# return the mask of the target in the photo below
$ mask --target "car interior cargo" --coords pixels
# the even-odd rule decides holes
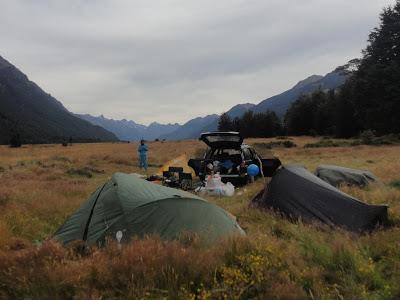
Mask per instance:
[[[212,173],[219,173],[223,182],[231,181],[245,183],[249,181],[249,176],[247,173],[247,167],[252,164],[256,165],[261,169],[260,176],[271,176],[280,165],[279,159],[275,158],[264,159],[256,152],[254,148],[243,143],[243,139],[239,132],[210,132],[201,134],[200,139],[209,147],[202,158],[189,159],[188,165],[195,171],[196,176],[199,176],[202,181],[206,176]]]

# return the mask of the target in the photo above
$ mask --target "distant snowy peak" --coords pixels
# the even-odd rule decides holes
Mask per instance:
[[[90,122],[91,123],[102,127],[108,130],[116,135],[119,139],[123,140],[136,141],[142,139],[154,140],[162,135],[170,133],[179,128],[180,124],[162,124],[155,122],[152,123],[148,126],[141,124],[139,124],[131,120],[124,119],[120,120],[116,120],[107,118],[103,115],[97,116],[93,116],[89,114],[75,114],[80,118]]]

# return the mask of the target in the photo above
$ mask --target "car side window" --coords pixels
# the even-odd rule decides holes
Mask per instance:
[[[213,151],[214,152],[212,149],[208,148],[206,151],[204,158],[206,159],[210,159],[213,155]]]
[[[253,158],[254,159],[258,156],[255,150],[251,148],[248,150],[250,150]]]
[[[243,148],[244,159],[247,160],[251,160],[252,158],[252,156],[249,150],[250,149],[245,148],[244,150]]]

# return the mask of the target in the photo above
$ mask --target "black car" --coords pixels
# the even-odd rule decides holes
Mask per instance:
[[[249,179],[247,172],[247,167],[251,164],[256,164],[262,171],[262,175],[269,178],[282,163],[276,158],[271,158],[263,159],[257,153],[254,148],[243,143],[243,137],[237,132],[209,132],[201,134],[199,139],[207,144],[208,148],[202,158],[190,159],[187,164],[195,171],[196,176],[199,176],[201,180],[205,179],[206,175],[211,173],[211,171],[219,173],[223,182],[229,182],[246,183]]]

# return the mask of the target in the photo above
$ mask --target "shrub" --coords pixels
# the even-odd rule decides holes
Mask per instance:
[[[359,139],[354,141],[351,145],[385,145],[400,144],[400,135],[396,134],[390,134],[377,137],[375,136],[373,131],[369,130],[367,130],[360,134]]]
[[[378,137],[377,137],[373,140],[373,144],[376,145],[382,145],[399,144],[400,142],[400,136],[395,134],[390,134]]]
[[[309,135],[313,137],[315,137],[319,134],[315,131],[317,130],[312,129],[309,131]]]
[[[395,188],[400,189],[400,180],[394,180],[389,183],[390,186]]]
[[[372,144],[376,137],[374,132],[371,130],[366,130],[362,132],[359,137],[362,144],[364,144],[368,145]]]
[[[15,148],[21,147],[22,145],[21,139],[19,134],[16,134],[12,135],[12,136],[10,140],[10,147]]]
[[[56,156],[52,156],[51,159],[57,161],[63,162],[72,163],[72,162],[68,157],[55,155]]]
[[[311,143],[304,145],[304,148],[312,148],[329,147],[333,147],[348,146],[348,144],[346,143],[341,143],[331,140],[329,140],[323,139],[315,143]]]
[[[297,147],[297,145],[293,142],[289,140],[284,140],[286,141],[274,141],[266,143],[255,143],[254,146],[257,147],[261,148],[270,149],[277,147],[279,148],[280,147],[288,148]]]
[[[122,158],[118,158],[114,159],[108,160],[112,163],[120,165],[133,166],[135,165],[133,161],[131,160],[126,159]]]
[[[83,177],[91,178],[93,175],[93,173],[98,173],[96,174],[104,173],[104,170],[100,170],[90,167],[86,166],[82,168],[71,168],[66,171],[67,174],[72,175],[85,176]]]
[[[1,191],[0,189],[0,207],[5,206],[10,200],[10,193],[6,191]]]
[[[285,140],[287,141],[283,141],[283,146],[286,148],[290,148],[298,146],[293,142],[289,140]]]
[[[75,175],[84,176],[88,178],[91,178],[93,176],[92,173],[84,168],[79,169],[71,168],[72,169],[68,169],[67,172],[68,175]]]

